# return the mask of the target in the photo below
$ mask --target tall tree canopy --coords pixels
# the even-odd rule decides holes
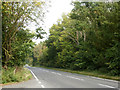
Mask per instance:
[[[120,7],[119,8],[120,2],[83,2],[77,1],[72,3],[74,6],[73,10],[67,15],[63,15],[62,21],[58,21],[58,23],[53,25],[50,30],[50,34],[49,39],[45,41],[46,45],[48,48],[42,51],[47,54],[43,54],[40,58],[41,59],[38,64],[46,66],[62,68],[67,68],[75,70],[97,70],[101,72],[108,73],[111,75],[120,75],[120,64],[119,52],[118,50],[120,47],[120,42],[119,44],[120,36],[120,29],[119,31],[120,23],[119,13]]]
[[[41,34],[45,34],[43,33],[43,29],[40,26],[40,20],[41,22],[44,15],[44,13],[42,7],[44,6],[45,2],[3,2],[2,5],[2,55],[3,53],[2,57],[3,61],[2,60],[3,66],[3,67],[12,66],[20,66],[25,64],[25,60],[27,56],[27,53],[30,53],[32,48],[34,44],[32,41],[33,37],[38,37],[42,38]],[[36,23],[37,26],[39,26],[37,30],[36,31],[35,29],[36,33],[31,33],[30,30],[26,29],[26,27],[32,22]]]

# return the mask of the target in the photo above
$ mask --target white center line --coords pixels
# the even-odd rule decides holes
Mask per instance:
[[[59,75],[63,75],[62,74],[54,72],[51,72],[51,73]],[[47,70],[43,70],[41,71],[50,72]]]
[[[41,85],[42,88],[45,88],[44,85]]]
[[[78,80],[84,81],[84,79],[74,78]]]
[[[84,81],[84,79],[76,78],[71,76],[67,76],[67,77],[79,80]]]
[[[62,75],[63,74],[57,73],[58,75]]]
[[[62,75],[62,74],[54,72],[50,72],[57,75]]]
[[[55,72],[51,72],[51,73],[56,74]]]
[[[111,88],[115,88],[115,87],[107,85],[102,84],[98,84],[98,85]]]

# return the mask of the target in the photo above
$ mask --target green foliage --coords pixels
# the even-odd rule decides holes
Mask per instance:
[[[15,82],[19,82],[25,80],[23,81],[28,80],[31,78],[32,78],[32,76],[29,70],[22,68],[18,68],[16,74],[15,71],[17,69],[9,67],[8,68],[6,71],[3,67],[2,72],[2,82],[3,84],[8,83]]]
[[[41,28],[38,22],[42,21],[43,15],[44,15],[41,5],[42,7],[44,3],[42,2],[8,2],[3,2],[2,5],[2,64],[4,68],[15,66],[21,66],[25,65],[27,59],[30,54],[32,54],[32,48],[33,48],[35,44],[32,40],[34,38],[43,38],[42,35],[43,34],[45,34],[44,30]],[[34,33],[31,33],[30,30],[26,29],[30,22],[34,22],[38,28],[36,29]]]
[[[111,2],[79,2],[79,0],[77,1],[72,3],[74,6],[73,10],[68,14],[70,15],[63,15],[63,16],[62,20],[59,20],[58,23],[53,25],[50,29],[50,34],[49,39],[44,42],[46,44],[47,50],[43,50],[45,54],[44,54],[39,58],[43,60],[38,62],[38,64],[45,66],[61,68],[76,70],[82,70],[97,71],[97,70],[102,73],[106,73],[110,75],[116,76],[120,76],[120,62],[119,53],[118,49],[120,48],[120,44],[119,43],[120,37],[119,32],[120,34],[119,25],[119,2],[109,3]]]
[[[39,23],[43,20],[43,18],[44,14],[42,9],[44,4],[42,1],[40,2],[3,2],[2,5],[2,68],[3,66],[2,73],[2,81],[3,85],[5,83],[18,82],[30,79],[32,76],[29,71],[22,68],[26,63],[30,63],[34,60],[29,59],[29,56],[32,56],[33,52],[33,47],[34,49],[35,43],[31,40],[34,38],[43,38],[42,34],[45,34],[44,30],[41,28]],[[35,31],[36,32],[30,32],[27,28],[31,22],[35,24],[37,28]]]

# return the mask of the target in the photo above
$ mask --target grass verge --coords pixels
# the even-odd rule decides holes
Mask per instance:
[[[120,81],[120,76],[111,76],[107,74],[99,72],[100,71],[78,71],[66,69],[54,68],[42,66],[38,66],[36,67],[40,67],[54,70],[67,72],[79,74],[84,75],[92,76],[101,78],[106,79],[108,79]]]
[[[31,73],[27,68],[19,67],[15,73],[15,68],[8,67],[10,68],[6,69],[8,70],[2,69],[2,84],[10,84],[18,82],[26,81],[32,78],[32,74]]]

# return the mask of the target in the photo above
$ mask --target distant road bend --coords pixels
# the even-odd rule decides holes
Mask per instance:
[[[33,79],[32,79],[28,81],[22,82],[17,84],[7,85],[3,86],[3,88],[110,88],[108,89],[113,88],[113,89],[118,88],[118,81],[113,80],[103,79],[95,77],[82,75],[78,74],[71,73],[59,71],[48,69],[36,67],[28,67],[30,66],[26,67],[30,70],[33,75]]]

